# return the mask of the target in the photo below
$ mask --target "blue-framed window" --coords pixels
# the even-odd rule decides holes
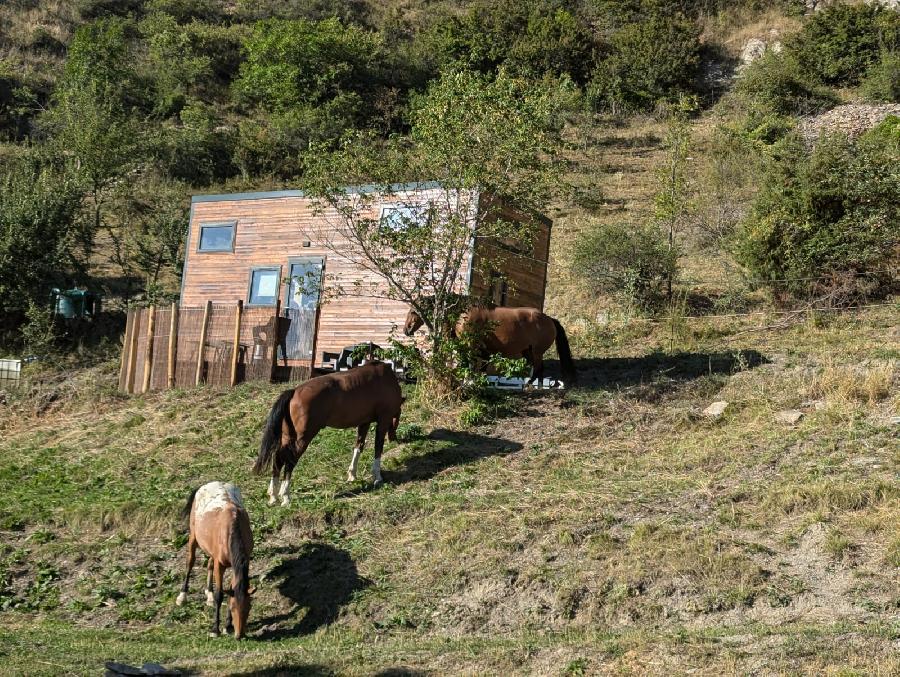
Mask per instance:
[[[227,223],[200,224],[200,237],[198,243],[198,251],[203,252],[232,252],[234,249],[234,243],[236,224],[234,221]]]
[[[281,286],[281,271],[280,267],[263,267],[251,269],[248,299],[248,305],[261,306],[274,306],[279,295],[279,291]]]

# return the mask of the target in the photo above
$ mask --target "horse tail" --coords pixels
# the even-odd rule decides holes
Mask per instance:
[[[192,490],[188,496],[185,504],[182,508],[180,513],[181,519],[188,519],[190,515],[195,498],[196,495],[200,487],[197,487]]]
[[[260,446],[258,456],[253,468],[254,474],[259,474],[266,470],[281,447],[282,424],[287,414],[288,405],[294,394],[295,389],[289,389],[282,393],[273,405],[268,416]]]
[[[577,374],[574,362],[572,356],[567,336],[560,322],[554,318],[551,318],[556,330],[556,342],[557,350],[560,360],[562,373],[565,380],[573,385],[577,379]]]

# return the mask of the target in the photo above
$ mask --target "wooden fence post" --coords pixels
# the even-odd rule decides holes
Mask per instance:
[[[239,361],[240,335],[243,307],[243,301],[238,299],[236,309],[234,331],[234,336],[232,354],[231,374],[230,379],[230,384],[233,388],[237,382],[237,373]]]
[[[205,348],[209,318],[212,306],[212,301],[207,301],[205,306],[200,335],[195,380],[195,385],[199,385],[201,381],[203,362],[204,362]]]
[[[147,339],[144,362],[143,381],[141,392],[144,393],[148,392],[150,388],[153,363],[153,349],[155,325],[155,316],[156,308],[152,304],[149,309]]]
[[[139,339],[141,319],[143,314],[143,309],[137,308],[133,310],[133,324],[130,339],[130,346],[128,356],[129,363],[126,370],[126,378],[125,393],[134,393],[136,389],[135,383],[137,356],[137,351]]]
[[[171,306],[170,315],[170,325],[168,351],[167,374],[167,387],[170,389],[175,387],[176,360],[178,325],[178,306],[177,302],[173,302]]]
[[[129,353],[131,341],[131,333],[134,327],[134,311],[132,310],[127,313],[125,333],[124,332],[119,379],[119,388],[120,392],[127,392],[126,385],[129,362]]]
[[[275,382],[275,378],[277,367],[278,348],[280,344],[279,339],[280,330],[279,323],[281,308],[281,299],[277,298],[274,312],[273,329],[271,340],[272,344],[271,364],[270,373],[270,382]]]

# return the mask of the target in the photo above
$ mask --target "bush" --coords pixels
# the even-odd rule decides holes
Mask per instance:
[[[259,22],[244,44],[245,60],[240,67],[240,74],[234,89],[243,100],[258,104],[266,110],[283,112],[300,107],[312,107],[349,91],[364,91],[371,87],[370,64],[376,60],[380,47],[377,37],[358,28],[343,25],[336,19],[314,22],[299,20],[290,21],[273,19]]]
[[[885,138],[896,138],[896,122],[886,121],[883,127],[877,128],[853,144],[841,135],[822,139],[812,152],[808,151],[798,139],[790,138],[779,144],[751,213],[738,238],[736,256],[753,276],[777,291],[801,296],[810,293],[810,282],[796,278],[862,276],[882,270],[896,270],[900,240],[900,181],[896,169],[900,160],[900,142],[886,143]],[[891,275],[884,279],[875,275],[865,279],[868,287],[873,280],[878,291],[886,291]]]
[[[653,14],[643,22],[627,24],[611,36],[609,43],[609,55],[596,67],[587,90],[588,103],[596,109],[607,106],[617,109],[650,109],[659,99],[670,98],[680,92],[689,92],[695,87],[700,59],[700,33],[697,25],[682,15],[666,16]]]
[[[768,52],[744,70],[734,89],[737,95],[751,111],[751,117],[761,118],[769,114],[780,116],[795,116],[817,114],[836,105],[838,100],[830,91],[823,87],[810,83],[797,62],[786,55]]]
[[[31,160],[25,160],[5,169],[0,178],[0,315],[3,319],[3,333],[15,330],[22,322],[29,307],[33,305],[42,307],[47,306],[51,287],[63,285],[72,260],[71,251],[70,229],[80,204],[80,196],[71,180],[44,170]]]
[[[437,68],[442,69],[451,64],[475,69],[488,74],[504,65],[510,73],[534,77],[567,75],[580,84],[586,83],[593,65],[595,46],[589,25],[566,7],[566,3],[555,0],[505,0],[501,2],[480,2],[462,16],[453,16],[436,24],[425,38],[438,62]]]
[[[865,97],[870,101],[900,103],[900,52],[884,51],[878,63],[870,69],[862,83],[862,90]]]
[[[670,249],[667,239],[659,228],[652,224],[632,225],[597,223],[575,245],[574,262],[577,274],[583,277],[594,291],[610,294],[633,306],[646,309],[658,307],[666,297],[668,279],[674,277],[677,267],[677,250]]]
[[[801,70],[817,81],[834,86],[854,86],[858,84],[872,65],[879,61],[881,49],[896,50],[900,45],[900,13],[880,7],[877,3],[861,4],[835,3],[810,17],[797,35],[787,42],[786,50],[797,62]]]

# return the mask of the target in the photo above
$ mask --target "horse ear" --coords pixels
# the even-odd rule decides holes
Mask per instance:
[[[233,597],[234,595],[234,591],[232,590],[225,590],[224,592],[226,596]]]

